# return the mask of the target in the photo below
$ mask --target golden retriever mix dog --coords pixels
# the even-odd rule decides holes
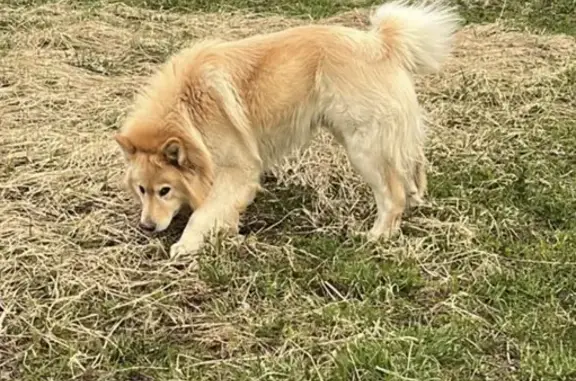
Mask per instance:
[[[235,41],[210,40],[199,43],[176,54],[168,60],[136,98],[134,107],[116,138],[127,159],[126,183],[142,202],[141,226],[144,230],[159,232],[167,228],[182,206],[189,205],[194,210],[180,239],[171,248],[171,256],[198,252],[210,232],[224,229],[237,233],[240,214],[253,200],[260,187],[260,175],[285,155],[307,143],[320,126],[327,128],[344,147],[353,166],[370,186],[377,204],[377,218],[369,233],[370,238],[387,237],[399,230],[400,220],[406,205],[420,202],[426,189],[423,148],[425,129],[413,82],[412,74],[436,72],[450,53],[452,37],[459,25],[459,18],[452,8],[426,4],[408,6],[403,1],[381,5],[371,17],[372,27],[368,32],[340,26],[303,26]]]

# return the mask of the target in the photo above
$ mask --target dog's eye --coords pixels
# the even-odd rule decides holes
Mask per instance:
[[[160,189],[159,194],[162,197],[168,194],[170,190],[170,188],[168,187],[164,187]]]
[[[139,190],[141,194],[145,194],[145,188],[143,186],[139,186]]]

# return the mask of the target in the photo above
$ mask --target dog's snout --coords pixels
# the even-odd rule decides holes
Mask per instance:
[[[141,229],[148,232],[152,232],[156,230],[156,224],[151,222],[140,222],[139,225]]]

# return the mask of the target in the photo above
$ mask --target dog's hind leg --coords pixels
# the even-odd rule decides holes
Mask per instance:
[[[399,230],[401,220],[406,204],[406,198],[405,181],[400,172],[392,161],[384,161],[380,145],[375,143],[374,136],[358,134],[349,135],[343,134],[338,137],[346,149],[350,161],[353,167],[369,185],[374,195],[377,207],[377,217],[369,233],[370,238],[375,239],[380,237],[387,238],[396,234]]]
[[[423,204],[425,195],[427,190],[426,160],[422,149],[420,151],[419,158],[414,164],[412,173],[407,177],[408,179],[406,186],[407,200],[409,206],[411,207]]]

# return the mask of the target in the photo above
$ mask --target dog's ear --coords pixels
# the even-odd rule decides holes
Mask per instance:
[[[184,166],[186,161],[186,155],[184,147],[180,139],[173,137],[167,140],[162,146],[161,151],[166,161],[172,165],[177,166]]]
[[[125,156],[128,158],[132,156],[136,152],[136,148],[135,147],[129,139],[129,138],[123,135],[119,134],[118,134],[114,136],[115,141],[117,142],[124,152]]]

